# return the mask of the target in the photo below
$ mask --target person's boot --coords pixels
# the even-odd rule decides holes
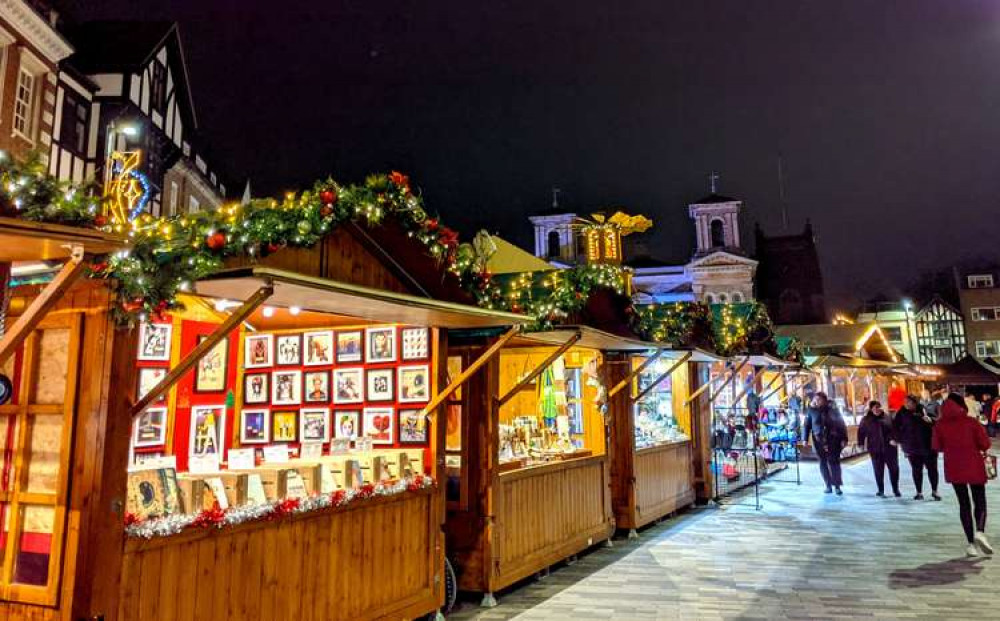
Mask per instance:
[[[893,493],[894,493],[894,496],[898,498],[901,497],[901,493],[899,489],[895,489]]]
[[[936,490],[934,490],[931,495],[934,501],[941,501],[942,497],[938,494]]]
[[[831,494],[833,491],[832,487],[828,485],[829,486],[826,486],[824,493],[827,494]]]
[[[992,555],[994,553],[994,549],[990,544],[984,532],[980,532],[975,533],[974,542],[979,550],[988,555]]]
[[[839,496],[843,494],[842,490],[840,486],[838,486],[834,489],[836,489],[836,494]]]

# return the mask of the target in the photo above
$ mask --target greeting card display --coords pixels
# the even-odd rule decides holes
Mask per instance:
[[[182,510],[176,472],[173,468],[158,468],[141,470],[129,473],[127,487],[127,503],[126,510],[140,519],[169,515]]]
[[[280,366],[285,365],[297,365],[301,364],[301,337],[297,334],[281,335],[276,336],[275,344],[276,350],[276,364]]]
[[[273,340],[273,335],[269,334],[252,334],[246,336],[244,346],[244,364],[245,368],[259,368],[272,366]]]
[[[429,367],[426,365],[413,365],[411,366],[402,366],[398,368],[399,384],[399,401],[404,403],[419,402],[425,402],[429,400]]]
[[[139,448],[164,445],[166,441],[167,421],[167,407],[155,407],[146,409],[136,420],[134,424],[133,447]]]
[[[303,335],[304,339],[305,359],[304,364],[308,366],[328,365],[333,363],[333,331],[319,331],[317,332],[307,332]]]
[[[150,323],[141,323],[140,327],[137,359],[145,361],[170,361],[170,356],[172,329],[172,324]]]
[[[240,438],[241,444],[266,444],[269,440],[269,430],[268,417],[269,411],[266,409],[245,409],[241,411],[240,420]]]
[[[295,442],[297,439],[298,424],[297,417],[297,412],[290,411],[273,412],[272,425],[272,441],[277,442]]]
[[[272,405],[297,405],[301,403],[302,381],[302,372],[298,370],[288,370],[286,371],[274,371],[272,374],[273,395],[272,400]]]
[[[429,332],[428,328],[424,327],[412,327],[401,329],[401,356],[403,360],[422,360],[428,358],[430,353]]]
[[[229,342],[228,338],[224,338],[218,343],[204,356],[198,362],[196,368],[196,375],[194,388],[196,392],[217,392],[225,390],[228,364],[228,348]],[[198,336],[199,344],[208,336]]]
[[[359,367],[350,367],[348,368],[338,368],[334,370],[334,389],[333,402],[336,404],[348,404],[361,403],[363,400],[363,369]]]
[[[270,393],[269,389],[270,375],[266,373],[248,373],[244,375],[244,389],[243,400],[245,404],[266,404],[270,402]]]
[[[362,331],[358,330],[351,330],[349,331],[340,331],[336,333],[336,359],[338,363],[361,362],[363,358]]]
[[[366,397],[368,401],[393,401],[395,396],[394,385],[394,374],[392,369],[369,369],[367,372],[367,386]]]
[[[339,410],[334,412],[334,433],[336,438],[341,439],[349,440],[357,437],[361,428],[361,412],[357,410]]]
[[[420,413],[423,411],[416,409],[399,410],[399,442],[402,444],[422,444],[427,442],[427,418]]]
[[[365,332],[366,334],[366,359],[368,363],[373,363],[394,362],[396,359],[396,329],[393,327],[385,327],[383,328],[367,328]]]
[[[330,371],[312,371],[304,373],[304,401],[308,403],[330,403]]]
[[[394,441],[394,431],[395,425],[393,408],[375,407],[370,408],[365,408],[363,414],[363,435],[370,439],[374,445],[391,445]]]
[[[167,371],[166,367],[148,367],[139,369],[138,378],[137,399],[140,399],[150,392],[166,375]],[[162,394],[156,401],[161,402],[165,399],[166,395]]]
[[[189,444],[189,456],[193,458],[211,456],[221,459],[222,451],[222,442],[225,426],[225,407],[221,405],[215,406],[192,406],[191,411],[191,420]]]
[[[330,410],[326,408],[303,408],[300,412],[300,442],[327,442],[331,439],[330,418]]]

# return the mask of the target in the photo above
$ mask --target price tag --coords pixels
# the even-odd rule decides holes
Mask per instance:
[[[322,457],[323,442],[306,442],[301,444],[300,451],[300,458],[304,460],[317,461]]]
[[[255,465],[254,449],[250,448],[248,449],[230,449],[228,452],[228,468],[231,470],[250,470],[254,469]]]
[[[282,444],[280,445],[268,445],[263,448],[264,461],[268,463],[287,463],[289,460],[289,451],[287,445]]]
[[[192,456],[189,460],[189,472],[198,474],[211,473],[217,473],[220,469],[219,454],[210,454],[212,455]]]

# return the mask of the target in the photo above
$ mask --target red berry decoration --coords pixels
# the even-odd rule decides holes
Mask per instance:
[[[336,190],[332,188],[327,188],[320,192],[320,198],[321,202],[325,205],[332,205],[336,203],[338,199],[338,196]]]
[[[226,236],[220,232],[216,232],[206,237],[206,244],[210,250],[221,250],[226,245]]]

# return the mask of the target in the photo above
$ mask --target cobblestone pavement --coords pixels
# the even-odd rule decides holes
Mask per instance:
[[[752,503],[695,509],[640,532],[638,540],[616,540],[614,549],[597,548],[572,565],[553,568],[549,576],[496,595],[500,605],[490,610],[479,608],[478,601],[463,601],[448,619],[543,621],[572,619],[753,620],[855,619],[976,620],[1000,619],[1000,545],[997,559],[967,559],[953,491],[942,482],[943,502],[915,501],[908,466],[902,465],[903,499],[876,499],[869,460],[862,456],[845,465],[845,496],[824,495],[815,463],[802,463],[802,484],[772,481],[762,486],[762,510],[754,510]],[[1000,544],[1000,483],[988,486],[989,504],[994,516],[986,531]]]

